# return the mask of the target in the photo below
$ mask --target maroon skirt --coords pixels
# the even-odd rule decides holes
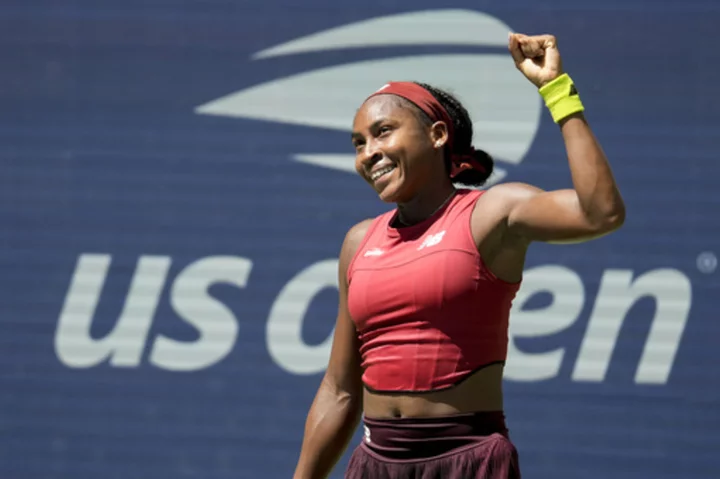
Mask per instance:
[[[520,479],[520,475],[517,450],[509,439],[502,411],[461,414],[441,417],[377,419],[364,418],[364,437],[362,442],[355,450],[350,459],[345,479]]]

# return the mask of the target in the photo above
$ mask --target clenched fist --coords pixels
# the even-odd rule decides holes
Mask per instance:
[[[561,58],[555,37],[551,35],[544,35],[530,36],[514,33],[509,33],[509,49],[516,66],[529,80],[539,88],[563,74]]]

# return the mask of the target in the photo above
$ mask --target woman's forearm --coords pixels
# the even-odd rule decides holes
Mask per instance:
[[[324,380],[319,388],[308,414],[300,456],[293,479],[323,479],[327,477],[344,452],[357,427],[360,418],[362,407],[362,400],[336,388]]]

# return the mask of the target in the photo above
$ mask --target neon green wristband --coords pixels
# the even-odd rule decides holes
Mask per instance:
[[[564,73],[539,89],[539,93],[543,98],[548,109],[554,121],[558,123],[565,118],[575,113],[584,111],[584,107],[581,101],[577,90],[572,80],[568,74]]]

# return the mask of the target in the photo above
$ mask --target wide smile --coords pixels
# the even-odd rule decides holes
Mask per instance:
[[[390,166],[385,167],[371,173],[370,177],[371,181],[375,182],[382,178],[386,176],[390,173],[395,170],[396,167],[394,165],[390,165]]]

